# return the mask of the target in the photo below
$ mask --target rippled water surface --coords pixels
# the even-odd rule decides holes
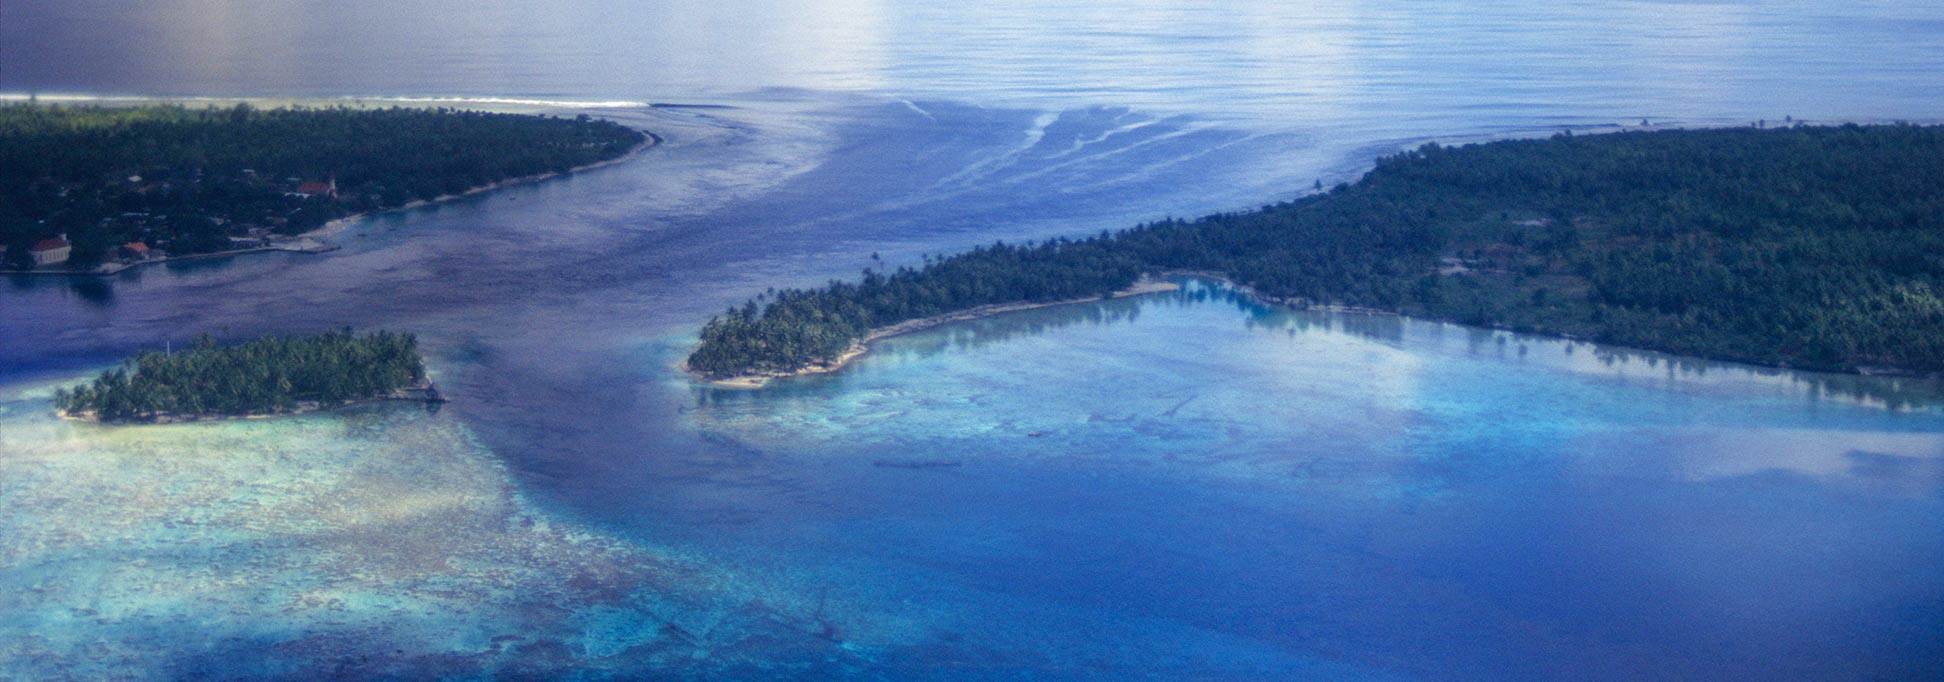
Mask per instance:
[[[1360,174],[1372,157],[1416,142],[1753,121],[1939,119],[1944,13],[1926,3],[1042,3],[1028,7],[951,3],[124,3],[0,3],[0,93],[469,100],[471,106],[606,115],[658,133],[667,143],[607,169],[352,224],[329,256],[270,256],[132,271],[106,281],[0,281],[0,677],[470,676],[651,671],[720,677],[1533,679],[1926,679],[1944,671],[1944,412],[1936,382],[1789,374],[1401,319],[1268,310],[1201,282],[1180,293],[1022,312],[891,339],[845,373],[746,392],[695,386],[673,369],[708,315],[770,286],[806,285],[990,241],[1082,234],[1161,217],[1250,207]],[[417,331],[452,405],[437,413],[392,406],[289,419],[117,429],[61,422],[49,416],[48,392],[135,350],[210,332],[230,338],[349,324]]]

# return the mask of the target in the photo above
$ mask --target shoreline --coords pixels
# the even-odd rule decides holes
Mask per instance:
[[[1297,310],[1401,317],[1444,324],[1452,324],[1629,350],[1695,358],[1706,361],[1732,363],[1775,370],[1882,378],[1931,380],[1944,379],[1944,372],[1925,372],[1894,367],[1864,366],[1843,370],[1824,369],[1765,363],[1746,359],[1680,352],[1664,349],[1603,343],[1573,334],[1543,330],[1521,331],[1502,325],[1475,325],[1432,316],[1410,315],[1399,311],[1366,307],[1316,303],[1303,299],[1270,296],[1220,273],[1194,270],[1165,270],[1146,274],[1132,286],[1114,293],[1111,298],[1175,291],[1183,287],[1172,279],[1189,278],[1218,282],[1262,305]],[[1111,297],[1087,297],[1037,303],[992,304],[872,329],[829,363],[814,364],[795,371],[749,374],[720,378],[711,378],[689,370],[685,361],[678,367],[693,380],[720,388],[739,389],[760,389],[777,379],[833,373],[839,371],[870,350],[870,344],[878,340],[954,323],[983,318],[1008,312],[1106,300]]]
[[[107,277],[144,266],[177,262],[221,258],[260,253],[279,252],[318,254],[338,250],[341,246],[300,236],[281,240],[274,244],[238,249],[164,257],[127,263],[107,263],[86,271],[38,270],[0,270],[0,275],[15,276]]]
[[[629,159],[642,151],[662,144],[663,138],[650,131],[636,129],[647,138],[616,157],[567,169],[505,179],[474,187],[455,194],[440,195],[430,199],[413,200],[399,206],[351,214],[328,221],[319,227],[297,235],[301,239],[321,240],[345,230],[353,223],[363,219],[389,213],[405,211],[447,202],[513,186],[539,182],[619,163]]]
[[[929,317],[910,320],[872,329],[863,337],[854,341],[848,349],[827,363],[815,364],[790,372],[757,373],[718,378],[705,377],[689,369],[684,360],[680,369],[694,380],[721,388],[742,389],[759,389],[776,379],[834,373],[868,352],[875,341],[929,329],[947,324],[972,320],[1012,312],[1181,290],[1181,284],[1150,276],[1143,276],[1131,285],[1108,296],[1094,296],[1043,302],[1023,302],[985,305]]]
[[[430,380],[426,379],[411,386],[394,389],[387,394],[327,405],[314,401],[299,401],[297,408],[287,411],[238,414],[204,414],[194,415],[158,414],[146,419],[104,421],[92,413],[71,414],[57,410],[56,415],[61,420],[83,422],[112,426],[157,425],[188,423],[270,419],[337,410],[357,406],[390,402],[416,402],[431,406],[449,402]]]
[[[1395,310],[1333,304],[1319,304],[1303,299],[1270,296],[1219,273],[1209,271],[1169,270],[1153,274],[1153,277],[1188,277],[1219,282],[1263,305],[1299,310],[1401,317],[1417,320],[1588,344],[1635,352],[1659,353],[1670,356],[1693,358],[1709,362],[1731,363],[1766,369],[1879,378],[1933,380],[1944,379],[1944,372],[1928,372],[1888,366],[1861,366],[1845,369],[1800,367],[1740,358],[1602,342],[1571,333],[1543,330],[1522,331],[1502,324],[1474,324],[1437,316],[1409,314]]]
[[[106,263],[86,271],[60,270],[0,270],[0,276],[106,277],[145,266],[172,262],[229,257],[260,253],[278,252],[320,254],[341,249],[341,245],[325,240],[349,228],[351,224],[363,219],[394,212],[406,211],[455,200],[513,186],[539,182],[623,162],[647,149],[658,146],[665,140],[651,131],[636,129],[647,138],[615,157],[567,169],[506,179],[470,188],[459,193],[442,195],[430,199],[416,200],[397,206],[352,214],[333,219],[316,228],[293,236],[283,237],[263,246],[169,257],[126,263]]]
[[[1211,271],[1189,270],[1164,270],[1150,276],[1157,278],[1193,278],[1219,282],[1266,306],[1315,311],[1408,317],[1419,319],[1446,322],[1450,321],[1435,318],[1412,316],[1393,310],[1336,304],[1323,304],[1304,299],[1289,297],[1277,297],[1264,294],[1250,286],[1236,281],[1223,274]],[[1570,335],[1553,334],[1558,337],[1574,340],[1584,340]],[[1495,329],[1500,327],[1487,327]]]

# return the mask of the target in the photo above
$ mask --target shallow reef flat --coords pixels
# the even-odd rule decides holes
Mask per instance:
[[[0,538],[0,661],[0,678],[220,678],[328,675],[340,678],[543,674],[569,666],[596,675],[644,669],[737,676],[843,671],[864,661],[877,646],[853,633],[896,634],[895,623],[851,613],[826,599],[798,600],[690,557],[674,556],[546,517],[521,498],[507,472],[454,417],[396,404],[268,420],[118,427],[60,421],[46,413],[45,389],[0,394]]]

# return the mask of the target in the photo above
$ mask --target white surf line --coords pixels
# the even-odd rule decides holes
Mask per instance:
[[[1014,184],[1040,178],[1049,174],[1072,166],[1095,162],[1217,127],[1212,124],[1186,124],[1179,129],[1122,147],[1045,166],[1035,170],[1005,179],[1003,184]]]
[[[1097,142],[1113,134],[1119,128],[1107,128],[1101,134],[1091,139],[1084,139],[1079,134],[1074,135],[1072,144],[1068,149],[1048,156],[1049,159],[1067,156],[1092,143]],[[1131,110],[1122,109],[1107,121],[1111,124],[1118,123],[1131,114]]]
[[[349,95],[287,96],[186,96],[5,92],[0,94],[0,102],[91,102],[114,103],[153,102],[256,102],[260,101],[319,102],[382,102],[424,105],[455,104],[508,105],[572,109],[621,108],[648,108],[652,103],[629,100],[558,100],[489,96],[371,96]]]
[[[924,189],[885,199],[865,207],[812,220],[810,224],[823,224],[869,214],[933,203],[964,195],[985,185],[984,181],[1015,162],[1020,156],[1036,147],[1043,140],[1047,128],[1062,117],[1061,112],[1043,112],[1036,117],[1032,126],[1025,131],[1022,143],[990,157],[972,163],[952,174],[933,182]]]
[[[919,106],[911,100],[899,100],[904,106],[915,112],[936,123],[937,119],[933,114]]]
[[[990,189],[994,186],[1016,185],[1073,166],[1085,164],[1216,127],[1210,123],[1193,124],[1187,121],[1183,128],[1104,153],[1077,158],[1003,178],[995,177],[1026,151],[1032,149],[1044,135],[1046,125],[1060,116],[1050,113],[1041,115],[1027,137],[1031,142],[979,163],[932,184],[921,191],[877,202],[869,206],[813,221],[817,223],[950,200],[973,192]],[[1074,187],[1097,187],[1126,182],[1134,178],[1152,176],[1152,170],[1189,158],[1196,158],[1245,140],[1232,140],[1184,157],[1173,158],[1153,164],[1142,172],[1120,174],[1108,179],[1092,180]],[[1145,121],[1125,128],[1138,128],[1170,120],[1182,121],[1180,117]],[[965,178],[975,170],[987,171],[973,178]]]
[[[987,178],[1000,169],[1014,162],[1025,153],[1036,147],[1042,141],[1049,126],[1061,118],[1061,112],[1043,112],[1035,118],[1033,125],[1026,130],[1021,144],[990,158],[972,163],[959,171],[935,182],[926,192],[941,190],[950,186],[965,186]]]
[[[1199,147],[1192,153],[1178,156],[1174,156],[1140,167],[1134,171],[1110,178],[1103,178],[1081,184],[1073,185],[1065,189],[1073,191],[1083,191],[1096,189],[1116,184],[1135,181],[1156,176],[1164,169],[1207,156],[1227,148],[1260,139],[1274,136],[1278,133],[1245,133],[1237,138],[1217,144]]]
[[[1046,157],[1050,160],[1063,158],[1073,155],[1085,147],[1105,141],[1115,136],[1154,125],[1161,121],[1158,119],[1151,119],[1107,130],[1095,137],[1088,139],[1082,139],[1076,138],[1072,147],[1065,151]]]
[[[946,201],[996,186],[1015,185],[1065,167],[1083,164],[1149,145],[1217,127],[1213,124],[1199,124],[1095,156],[1080,158],[1006,178],[988,181],[999,169],[978,178],[979,182],[962,182],[948,188],[942,180],[921,191],[876,202],[869,206],[813,220],[813,224],[852,219],[862,215]],[[1063,188],[1061,192],[1069,192],[1076,188],[1094,188],[1123,183],[1154,175],[1157,169],[1209,154],[1262,135],[1249,135],[1199,150],[1195,153],[1171,158],[1151,164],[1136,172],[1123,173],[1109,178],[1091,180]],[[1001,158],[1016,158],[1022,150],[1015,150]],[[1140,125],[1150,125],[1161,121],[1149,121]]]
[[[415,104],[489,104],[576,109],[611,108],[649,108],[651,103],[642,101],[624,100],[591,101],[587,100],[557,100],[486,96],[480,97],[387,96],[375,97],[341,96],[329,99],[410,103]]]
[[[66,102],[79,102],[98,101],[102,102],[145,101],[219,101],[223,98],[203,97],[159,97],[128,95],[105,95],[87,94],[0,92],[0,101],[15,102],[43,101]]]

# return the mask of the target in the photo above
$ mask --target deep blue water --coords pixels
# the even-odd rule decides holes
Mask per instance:
[[[1938,118],[1944,15],[1924,3],[1493,3],[1470,5],[1064,3],[1027,8],[881,3],[415,3],[0,3],[0,93],[494,99],[491,107],[592,112],[655,131],[667,144],[603,170],[357,223],[328,256],[270,256],[130,272],[104,283],[11,279],[0,289],[0,539],[0,675],[224,676],[332,670],[349,677],[557,673],[916,678],[1921,679],[1944,675],[1944,422],[1936,382],[1795,375],[1394,318],[1271,311],[1198,284],[1187,293],[1023,312],[894,339],[846,372],[749,393],[696,386],[672,370],[709,314],[768,287],[801,285],[984,242],[1088,233],[1161,217],[1252,207],[1359,174],[1373,156],[1415,143],[1664,125]],[[284,421],[103,432],[47,420],[45,388],[137,350],[210,332],[226,337],[344,325],[416,330],[453,405],[436,415],[377,410]],[[729,108],[656,108],[650,102],[712,103]]]

